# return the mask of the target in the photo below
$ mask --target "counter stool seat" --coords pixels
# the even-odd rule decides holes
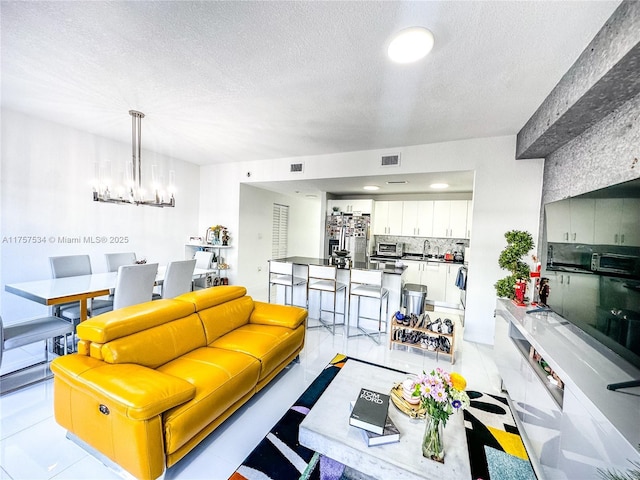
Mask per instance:
[[[274,260],[269,260],[269,276],[268,295],[269,303],[271,303],[271,289],[272,285],[281,285],[285,287],[285,292],[284,305],[293,305],[293,287],[303,285],[307,283],[307,279],[299,276],[295,276],[293,270],[293,263]],[[291,298],[289,303],[287,303],[287,289],[290,289],[291,293]],[[306,299],[304,305],[306,308]]]
[[[314,290],[319,291],[319,306],[318,325],[308,326],[309,329],[324,327],[328,329],[331,333],[335,335],[335,329],[336,325],[345,325],[347,297],[346,293],[347,285],[337,281],[337,266],[330,266],[308,265],[307,299],[309,303],[310,292]],[[333,306],[332,310],[323,309],[322,302],[324,292],[332,293],[333,302]],[[342,290],[344,294],[344,300],[342,313],[336,311],[337,296]],[[322,318],[323,312],[332,313],[332,319],[331,324]],[[336,324],[336,314],[341,314],[343,317],[343,323]]]
[[[349,299],[350,306],[351,298],[355,296],[357,300],[356,323],[355,327],[360,333],[351,336],[349,328],[351,322],[350,313],[351,308],[349,307],[349,318],[347,324],[347,336],[349,337],[365,335],[372,339],[375,343],[380,344],[380,335],[387,332],[387,320],[389,297],[389,291],[382,286],[383,270],[376,270],[351,269],[350,274]],[[360,315],[360,301],[361,297],[376,299],[379,301],[379,308],[378,317],[368,317]],[[378,324],[377,330],[363,328],[360,324],[360,318],[367,320],[377,320]],[[384,301],[385,307],[384,317],[382,307]]]

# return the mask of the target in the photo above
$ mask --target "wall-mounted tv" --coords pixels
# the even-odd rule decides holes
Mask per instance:
[[[550,308],[588,334],[601,345],[634,366],[640,369],[640,178],[545,205],[545,219],[543,253],[544,276],[549,278],[550,292],[547,302]]]

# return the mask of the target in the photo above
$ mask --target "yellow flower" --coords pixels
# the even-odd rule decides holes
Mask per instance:
[[[464,391],[466,388],[467,383],[466,382],[465,378],[461,375],[453,371],[450,375],[450,379],[454,388],[459,391]]]

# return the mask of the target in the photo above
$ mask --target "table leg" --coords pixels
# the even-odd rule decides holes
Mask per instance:
[[[79,300],[80,304],[80,322],[87,320],[88,316],[87,301],[86,297]]]

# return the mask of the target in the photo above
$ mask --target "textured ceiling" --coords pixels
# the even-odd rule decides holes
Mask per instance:
[[[129,143],[131,124],[128,109],[143,111],[143,148],[199,164],[298,156],[403,146],[469,138],[516,134],[566,72],[620,2],[595,1],[297,2],[178,2],[143,1],[1,2],[2,106]],[[384,53],[391,34],[411,25],[426,25],[435,34],[435,48],[422,62],[410,65],[391,64]]]

